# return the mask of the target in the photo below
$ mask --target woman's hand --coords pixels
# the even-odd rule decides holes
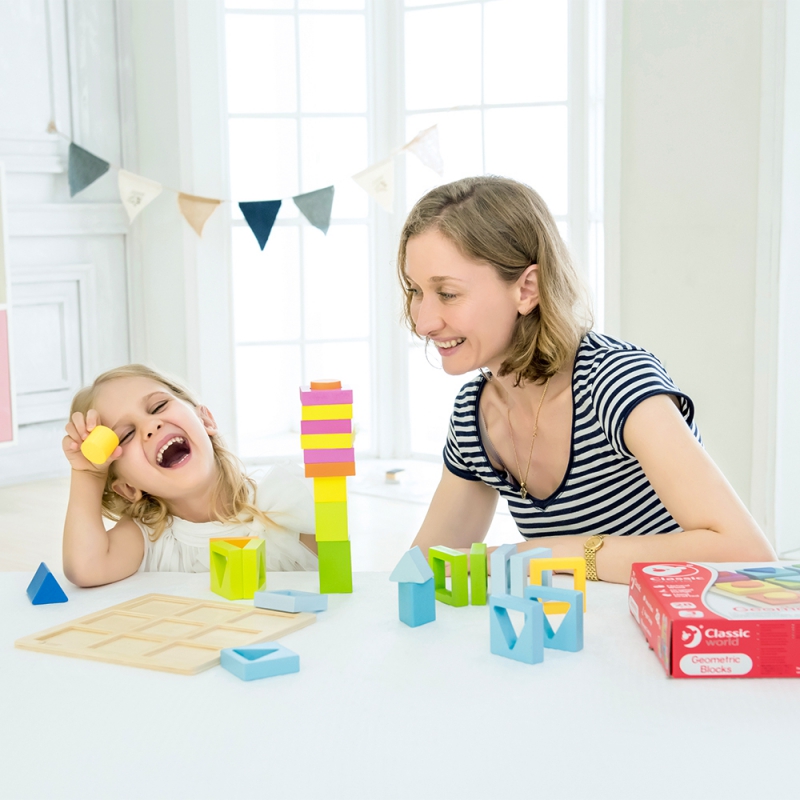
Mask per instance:
[[[99,416],[95,409],[90,409],[85,416],[79,412],[75,412],[65,427],[67,435],[62,439],[62,449],[73,470],[90,472],[105,478],[111,463],[122,455],[122,448],[117,446],[105,463],[98,465],[91,462],[83,455],[80,448],[82,443],[93,429],[100,423]]]

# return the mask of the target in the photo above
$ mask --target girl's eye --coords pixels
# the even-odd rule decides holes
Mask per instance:
[[[132,436],[134,431],[130,431],[120,438],[120,445],[121,445],[127,442]]]
[[[164,400],[162,401],[161,401],[153,408],[151,413],[156,413],[163,409],[166,405],[168,401]]]

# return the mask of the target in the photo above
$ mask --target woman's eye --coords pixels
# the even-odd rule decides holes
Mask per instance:
[[[440,297],[445,300],[450,300],[455,298],[457,296],[454,294],[442,292],[439,292]]]

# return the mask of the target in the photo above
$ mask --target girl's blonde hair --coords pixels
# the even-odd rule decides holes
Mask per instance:
[[[249,522],[256,519],[268,526],[274,525],[267,515],[255,506],[256,486],[252,478],[246,475],[242,463],[226,446],[219,435],[210,436],[215,461],[218,468],[218,479],[213,492],[210,511],[215,520],[223,523],[236,522]],[[116,477],[113,461],[109,468],[102,498],[102,512],[104,516],[115,521],[126,515],[150,527],[150,539],[155,542],[173,521],[173,516],[162,499],[146,493],[138,500],[130,501],[117,494],[112,487]],[[196,408],[199,404],[190,392],[178,382],[140,364],[130,364],[105,372],[96,378],[93,384],[80,390],[73,399],[69,416],[78,411],[85,415],[93,407],[98,391],[102,385],[121,378],[142,377],[158,382],[176,397]]]
[[[462,179],[433,189],[417,202],[407,218],[400,237],[397,266],[401,284],[405,292],[404,317],[411,330],[417,333],[411,314],[412,294],[406,273],[407,245],[410,238],[435,228],[453,243],[465,257],[493,267],[501,280],[513,284],[531,264],[538,264],[539,304],[528,314],[517,317],[509,351],[499,370],[499,376],[514,374],[518,385],[524,381],[536,381],[553,375],[574,356],[584,335],[592,326],[592,317],[586,292],[550,212],[540,195],[527,185],[503,177],[485,176]]]

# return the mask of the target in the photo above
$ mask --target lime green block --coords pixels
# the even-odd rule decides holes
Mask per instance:
[[[469,560],[471,599],[471,605],[486,605],[487,601],[487,586],[488,582],[487,571],[487,545],[484,543],[472,543]]]
[[[458,607],[468,606],[469,600],[467,555],[456,550],[442,546],[438,546],[429,548],[429,562],[434,574],[435,598],[441,602]],[[446,589],[446,563],[450,563],[451,575],[451,590]]]
[[[347,502],[315,503],[316,538],[317,542],[328,541],[346,541],[348,537],[348,525]]]
[[[320,594],[341,593],[352,593],[352,575],[350,541],[319,541],[318,546],[320,581]]]
[[[266,586],[266,568],[265,541],[260,538],[237,537],[228,539],[210,539],[210,587],[212,591],[230,600],[252,599],[256,591],[262,591]]]

